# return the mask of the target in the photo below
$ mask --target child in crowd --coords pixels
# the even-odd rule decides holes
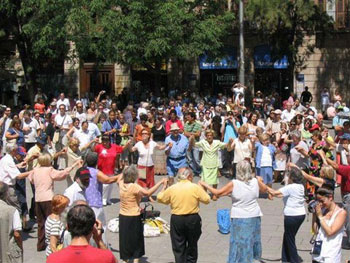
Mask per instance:
[[[255,161],[256,165],[256,172],[258,176],[262,177],[263,180],[265,184],[271,187],[272,186],[273,172],[273,168],[274,170],[276,166],[275,163],[275,154],[276,150],[275,146],[271,144],[270,140],[270,136],[268,134],[264,133],[259,137],[260,141],[255,143],[256,153]]]

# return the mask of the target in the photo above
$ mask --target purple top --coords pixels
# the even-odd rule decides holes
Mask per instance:
[[[103,184],[98,181],[97,176],[98,171],[96,168],[88,167],[91,176],[89,185],[85,192],[86,194],[86,199],[90,207],[102,208],[103,207],[102,198],[102,192],[103,186],[101,185]]]

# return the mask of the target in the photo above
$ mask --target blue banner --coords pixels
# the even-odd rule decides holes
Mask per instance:
[[[272,69],[270,68],[277,69],[287,69],[289,64],[288,62],[288,58],[285,54],[281,59],[274,61],[272,61],[271,56],[271,50],[270,46],[266,45],[261,45],[256,47],[255,46],[254,55],[254,62],[255,68],[260,69]]]
[[[211,60],[207,55],[208,54],[204,54],[199,57],[199,65],[200,69],[237,69],[238,65],[237,58],[237,49],[233,47],[225,47],[227,48],[223,48],[223,54],[227,54],[223,57],[215,60]]]

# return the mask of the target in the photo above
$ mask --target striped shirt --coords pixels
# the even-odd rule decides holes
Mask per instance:
[[[57,236],[59,240],[64,229],[64,227],[63,223],[59,220],[53,219],[49,216],[46,221],[45,224],[45,242],[47,246],[46,249],[46,256],[48,257],[52,252],[50,245],[50,237],[53,236]]]

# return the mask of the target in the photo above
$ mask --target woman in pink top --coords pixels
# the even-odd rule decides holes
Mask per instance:
[[[46,247],[45,242],[45,222],[47,218],[51,213],[52,204],[51,203],[52,198],[54,195],[54,181],[64,180],[72,169],[76,166],[81,165],[81,161],[80,160],[76,162],[71,166],[61,171],[56,170],[51,166],[52,160],[51,156],[48,154],[44,154],[39,157],[38,160],[39,167],[34,168],[31,172],[28,177],[30,181],[35,187],[35,211],[37,219],[38,227],[38,236],[37,251],[45,250]]]

